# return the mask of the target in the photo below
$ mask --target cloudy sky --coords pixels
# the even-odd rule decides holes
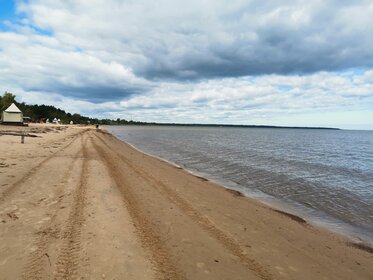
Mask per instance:
[[[373,129],[373,2],[361,0],[291,0],[258,1],[254,0],[157,0],[40,0],[18,1],[0,0],[0,92],[9,91],[15,93],[20,101],[42,104],[51,104],[71,112],[96,117],[122,118],[146,121],[192,123],[267,124],[274,125],[325,126],[360,129]]]

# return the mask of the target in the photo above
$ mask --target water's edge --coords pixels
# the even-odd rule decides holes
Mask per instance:
[[[353,226],[328,216],[322,217],[322,213],[315,214],[316,211],[312,209],[307,209],[301,205],[295,205],[293,201],[289,202],[273,197],[258,190],[254,191],[251,191],[234,182],[214,177],[214,175],[201,172],[202,171],[191,169],[191,168],[160,157],[154,154],[146,152],[116,135],[108,129],[104,129],[110,134],[120,141],[121,141],[135,150],[143,154],[157,159],[178,169],[181,169],[195,177],[204,179],[226,189],[228,189],[240,192],[243,196],[248,198],[253,199],[274,210],[274,211],[279,210],[304,219],[310,225],[324,229],[340,235],[350,240],[354,243],[362,243],[370,245],[368,246],[373,246],[373,237],[370,236],[362,232],[356,230]]]

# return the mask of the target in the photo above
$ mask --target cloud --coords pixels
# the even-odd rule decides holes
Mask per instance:
[[[187,4],[169,0],[157,1],[104,1],[100,0],[84,1],[54,1],[40,0],[23,3],[18,9],[27,15],[28,23],[38,28],[52,31],[54,35],[62,44],[75,46],[88,51],[101,59],[112,59],[132,69],[135,74],[150,79],[169,79],[184,80],[223,77],[236,77],[250,75],[308,73],[341,70],[353,67],[371,67],[373,63],[372,49],[373,25],[373,3],[369,1],[303,1],[241,1],[207,0],[202,2],[196,0],[188,1]]]
[[[249,77],[219,79],[181,85],[175,82],[163,83],[148,93],[140,96],[135,96],[123,101],[118,105],[124,110],[113,113],[117,117],[131,117],[137,120],[189,122],[253,124],[260,120],[270,120],[274,121],[280,116],[288,115],[313,114],[335,111],[348,111],[352,109],[370,110],[373,102],[373,86],[370,81],[371,77],[369,73],[353,74],[349,72],[334,73],[322,72],[317,74],[297,76],[266,75],[255,78]]]
[[[54,92],[84,100],[88,100],[96,102],[101,102],[109,100],[120,100],[129,96],[147,91],[151,83],[133,74],[132,70],[117,62],[112,60],[104,61],[97,57],[85,52],[64,47],[60,48],[58,43],[55,38],[37,35],[27,35],[10,32],[4,32],[0,34],[0,66],[1,80],[9,84],[21,85],[24,90],[29,91]]]
[[[155,1],[81,0],[19,0],[16,9],[17,17],[2,23],[4,28],[0,30],[0,90],[11,90],[26,102],[54,104],[64,109],[88,114],[92,116],[132,118],[137,120],[154,121],[249,123],[273,120],[282,115],[291,115],[307,112],[315,114],[322,111],[339,110],[367,110],[372,108],[373,60],[373,3],[364,0],[358,1],[287,1],[208,0],[202,1],[192,0],[185,2],[166,0]]]

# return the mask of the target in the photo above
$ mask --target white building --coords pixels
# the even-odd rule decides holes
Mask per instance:
[[[5,124],[23,124],[23,114],[17,106],[13,103],[7,108],[7,109],[2,112],[1,117],[1,122]]]

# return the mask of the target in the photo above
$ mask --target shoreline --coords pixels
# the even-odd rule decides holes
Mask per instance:
[[[199,179],[213,183],[229,191],[238,192],[240,196],[255,200],[272,209],[283,213],[289,217],[293,217],[297,220],[302,220],[309,224],[342,236],[348,239],[353,243],[362,244],[366,247],[373,249],[373,237],[369,239],[369,234],[364,232],[360,228],[356,228],[352,225],[340,220],[334,218],[316,209],[310,209],[302,205],[296,205],[296,203],[292,201],[287,201],[267,194],[260,191],[246,190],[244,187],[237,183],[214,177],[214,175],[204,173],[200,171],[191,169],[185,166],[151,153],[146,152],[116,135],[105,129],[105,131],[132,148],[141,153],[159,160],[184,171]]]
[[[139,126],[159,126],[182,127],[209,127],[213,128],[217,127],[238,128],[256,128],[263,129],[267,128],[282,129],[294,129],[317,130],[342,130],[341,128],[333,127],[327,127],[305,126],[288,126],[266,125],[255,125],[233,124],[217,124],[187,123],[161,123],[133,122],[135,123],[119,124],[111,124],[111,126],[121,126],[125,125],[132,126],[130,125]]]
[[[346,240],[346,244],[360,249],[373,254],[373,241],[370,241],[358,236],[354,236],[347,231],[343,231],[343,229],[339,229],[328,227],[327,224],[317,223],[315,221],[311,221],[307,218],[305,218],[297,213],[293,213],[294,206],[264,193],[262,194],[271,200],[264,200],[262,196],[252,196],[249,192],[245,192],[241,189],[237,189],[228,185],[226,185],[221,181],[209,178],[208,174],[203,174],[202,172],[189,169],[186,167],[174,162],[144,151],[132,144],[122,139],[105,129],[106,132],[133,149],[140,153],[153,158],[180,170],[181,170],[202,181],[211,183],[233,195],[233,196],[242,197],[260,204],[264,207],[268,207],[272,211],[280,214],[300,224],[307,225],[337,235]],[[235,184],[240,185],[239,184],[232,182]]]
[[[254,199],[245,197],[240,192],[230,190],[149,155],[143,153],[111,134],[88,127],[65,126],[61,129],[53,128],[43,133],[44,127],[37,125],[40,137],[27,139],[23,145],[15,136],[0,136],[1,163],[0,174],[0,274],[7,279],[74,279],[78,278],[95,279],[214,279],[322,279],[371,279],[373,275],[372,249],[362,244],[356,244],[342,236],[311,225],[295,215],[273,209]]]
[[[222,180],[211,178],[214,176],[193,170],[172,161],[142,150],[136,146],[122,139],[118,136],[105,129],[104,131],[138,152],[170,165],[171,166],[181,170],[203,181],[212,183],[236,196],[243,197],[257,202],[261,204],[265,207],[269,207],[273,211],[281,214],[301,224],[306,224],[329,232],[338,235],[350,241],[349,243],[353,246],[360,248],[369,252],[373,252],[373,240],[364,239],[362,236],[355,236],[352,234],[358,234],[351,231],[343,226],[352,226],[342,221],[337,221],[343,224],[341,228],[337,228],[336,224],[330,225],[328,218],[323,219],[321,218],[312,220],[310,216],[305,217],[298,213],[293,213],[302,210],[293,205],[278,198],[273,197],[259,191],[251,192],[245,192],[242,188],[236,188],[232,186],[225,180],[226,184]],[[234,182],[231,182],[239,187],[240,185]],[[253,195],[254,193],[258,193],[258,195]]]

